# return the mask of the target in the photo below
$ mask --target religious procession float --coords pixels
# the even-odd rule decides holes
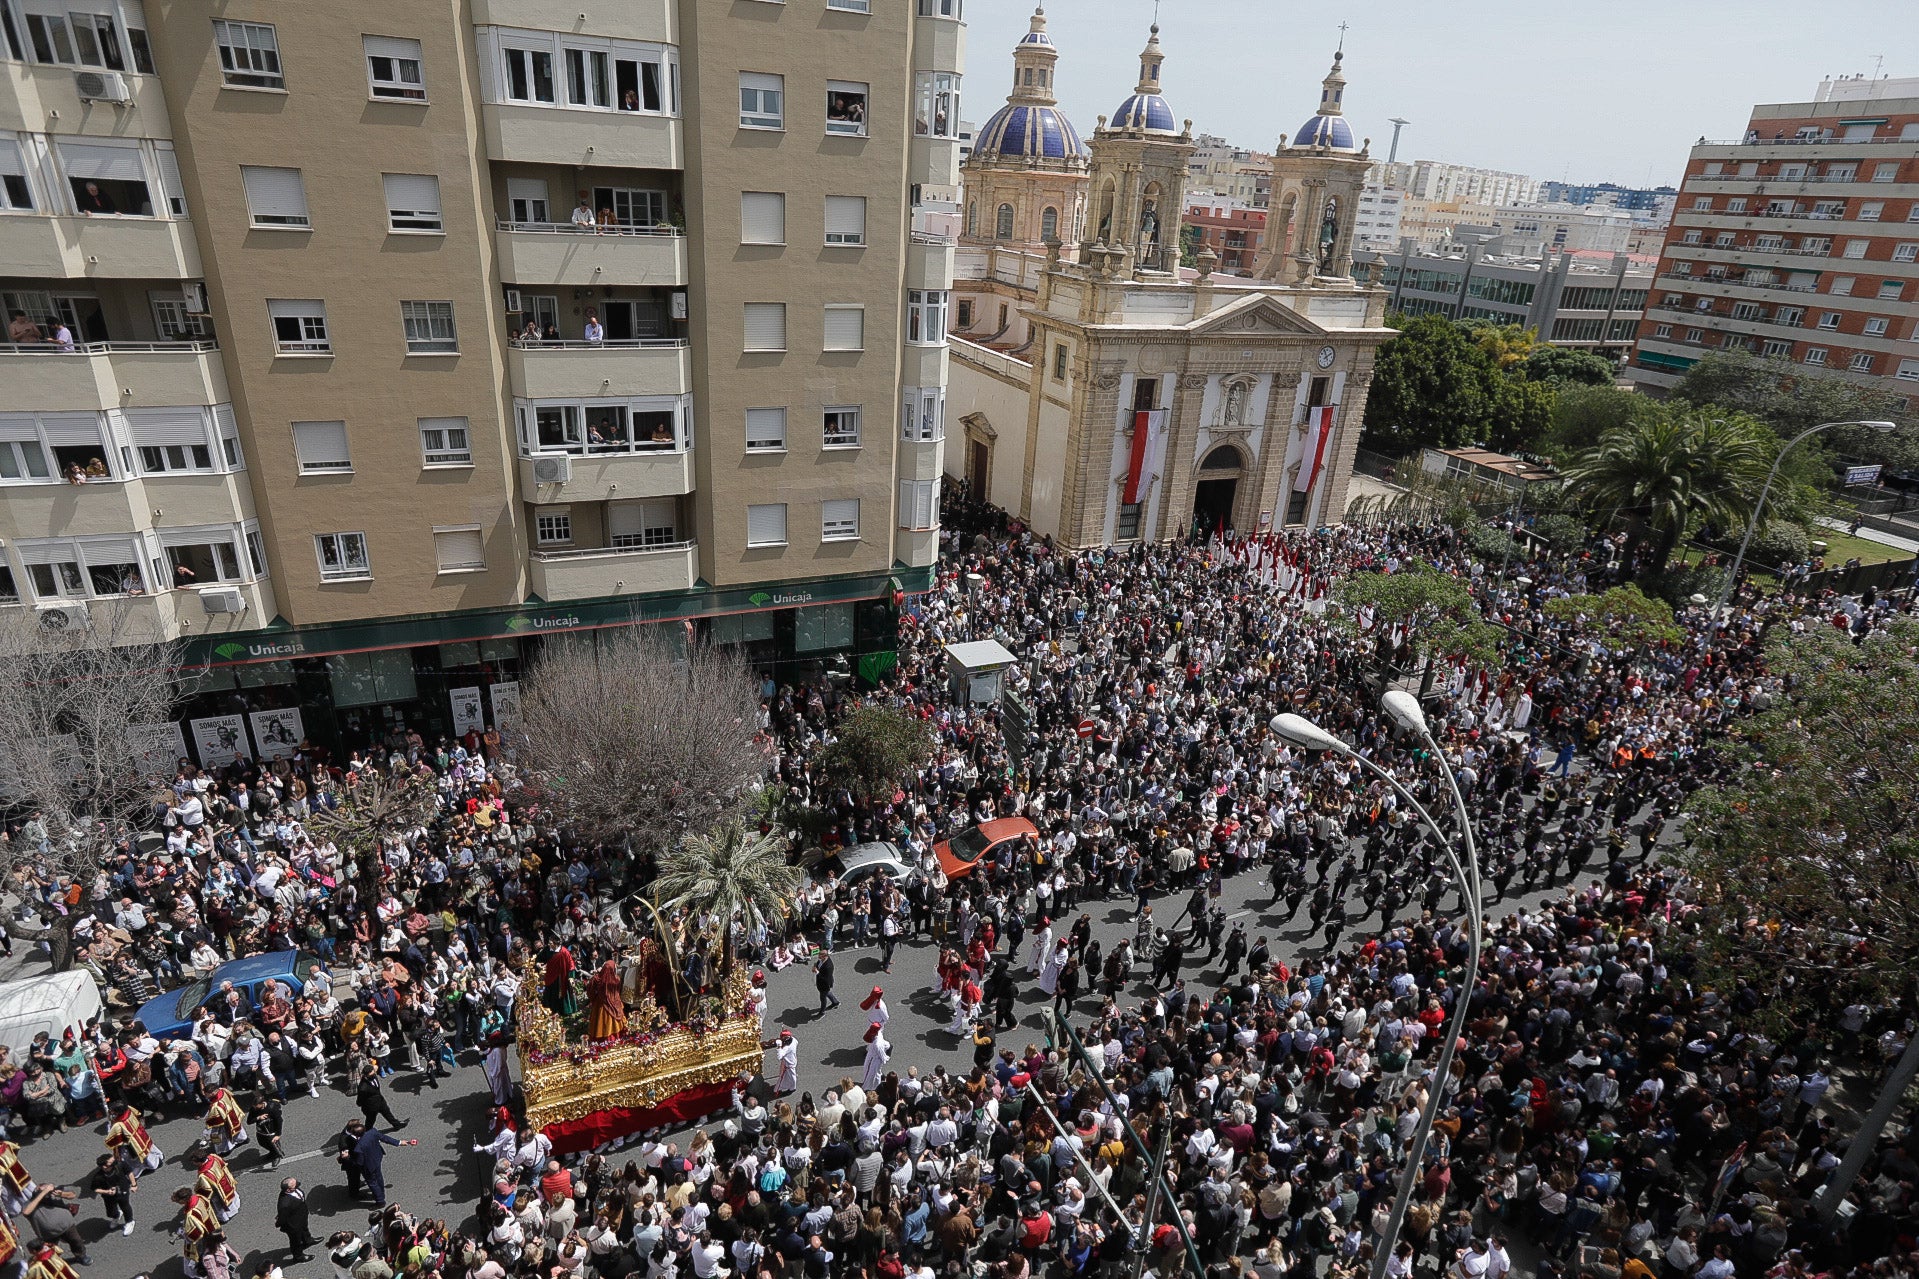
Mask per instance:
[[[747,974],[737,966],[718,986],[692,992],[674,980],[671,967],[650,938],[625,968],[609,960],[585,982],[583,1017],[572,955],[564,946],[553,951],[542,970],[529,958],[523,988],[540,996],[518,1000],[517,1033],[526,1129],[544,1131],[558,1154],[586,1150],[652,1129],[687,1125],[730,1103],[734,1082],[759,1072],[763,1058],[760,1016],[751,1001]]]

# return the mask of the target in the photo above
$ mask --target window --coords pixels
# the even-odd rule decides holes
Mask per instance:
[[[966,235],[971,236],[978,236],[978,206],[977,201],[972,201],[967,204],[966,219]],[[1915,205],[1915,209],[1919,209],[1919,205]]]
[[[617,549],[641,549],[673,546],[680,543],[677,503],[673,498],[609,503],[607,510],[607,545]]]
[[[938,523],[938,479],[904,480],[900,482],[899,505],[899,528],[920,532],[936,528]]]
[[[35,207],[32,191],[23,155],[16,140],[10,136],[0,135],[0,210],[30,211]]]
[[[1711,197],[1703,197],[1695,197],[1693,204],[1693,210],[1698,211],[1711,211],[1713,204]]]
[[[1056,208],[1049,206],[1042,211],[1041,228],[1041,241],[1049,243],[1059,238],[1058,231],[1059,212]]]
[[[437,526],[433,531],[437,570],[441,574],[482,571],[485,567],[484,539],[479,525],[443,528]]]
[[[761,547],[785,545],[787,540],[786,525],[787,507],[785,503],[748,505],[746,542],[748,547]]]
[[[1715,236],[1714,243],[1715,247],[1733,247],[1737,238],[1733,232],[1721,232]]]
[[[327,581],[366,579],[371,578],[370,563],[364,534],[356,532],[318,534],[315,538],[321,579]]]
[[[786,347],[786,308],[784,303],[750,302],[744,305],[744,349],[748,351],[784,351]]]
[[[1703,342],[1703,330],[1696,328],[1687,328],[1684,341],[1695,344]]]
[[[408,354],[449,354],[458,352],[457,336],[454,325],[453,306],[450,301],[403,301],[401,305],[404,330]]]
[[[1910,380],[1919,381],[1919,360],[1906,359],[1901,361],[1896,372],[1895,376],[1901,380]]]
[[[1885,280],[1880,283],[1878,294],[1879,300],[1898,300],[1902,295],[1904,286],[1902,282],[1894,280]]]
[[[1773,322],[1783,326],[1798,326],[1803,322],[1805,311],[1800,307],[1781,307],[1774,313]]]
[[[1804,237],[1800,243],[1799,250],[1802,255],[1811,256],[1824,256],[1830,252],[1832,245],[1831,237]]]
[[[571,544],[572,538],[570,508],[549,508],[540,510],[536,515],[536,543],[541,545]]]
[[[101,12],[67,12],[58,2],[41,5],[22,5],[33,59],[43,63],[67,63],[118,70],[128,70],[125,52],[118,36],[115,18],[106,4],[98,6]],[[154,72],[146,31],[136,27],[127,30],[136,69],[145,73]],[[8,37],[15,36],[10,12],[4,18]],[[6,50],[9,42],[0,42],[0,50]],[[136,8],[132,16],[139,20],[139,12]]]
[[[824,410],[822,446],[829,449],[838,448],[858,448],[861,442],[860,425],[860,409],[856,407],[832,407]]]
[[[1116,541],[1131,541],[1139,538],[1142,509],[1142,504],[1120,504],[1116,520],[1115,537]],[[1300,522],[1289,518],[1289,522]]]
[[[1014,231],[1015,212],[1012,203],[1003,203],[998,206],[996,216],[995,239],[1008,240],[1013,237]]]
[[[909,442],[935,442],[943,438],[943,420],[944,388],[939,386],[903,388],[902,401],[902,440]]]
[[[215,19],[213,24],[220,57],[224,85],[231,87],[285,89],[274,26]]]
[[[389,230],[397,233],[420,232],[441,233],[444,227],[440,201],[440,188],[437,176],[413,174],[383,174],[384,193],[389,217]]]
[[[1889,326],[1889,321],[1887,317],[1874,316],[1866,320],[1863,331],[1866,336],[1883,336],[1887,333]]]
[[[960,135],[960,75],[948,72],[918,72],[916,78],[915,131],[917,135],[953,139]]]
[[[1864,221],[1877,221],[1881,219],[1884,207],[1883,202],[1862,202],[1857,215],[1857,220]]]
[[[241,172],[252,227],[275,229],[306,229],[311,226],[301,171],[295,168],[241,166]]]
[[[1670,338],[1672,331],[1672,325],[1663,323],[1655,325],[1654,336],[1657,338]]]
[[[517,223],[545,224],[550,222],[550,206],[547,186],[544,180],[536,179],[507,178],[507,189],[511,219]]]
[[[863,245],[865,241],[866,213],[866,198],[854,196],[826,196],[824,210],[825,242],[830,245]]]
[[[76,142],[63,135],[57,139],[57,148],[76,210],[87,215],[155,216],[155,212],[146,165],[137,143],[128,142],[117,144],[102,140]]]
[[[1844,257],[1848,259],[1862,259],[1866,257],[1869,248],[1870,242],[1866,240],[1850,240],[1845,243]]]
[[[854,540],[859,539],[859,510],[860,504],[858,499],[831,499],[821,502],[822,516],[821,539],[828,542]]]
[[[1854,372],[1869,373],[1873,371],[1875,357],[1872,353],[1858,352],[1852,356],[1849,365],[1849,369]]]
[[[1903,242],[1896,245],[1891,256],[1891,260],[1897,262],[1912,262],[1919,259],[1919,242]],[[1919,212],[1919,203],[1915,203],[1914,209]]]
[[[961,330],[971,329],[973,323],[973,300],[966,298],[961,298],[957,303],[957,327]]]
[[[1052,350],[1052,378],[1057,381],[1062,381],[1066,378],[1068,362],[1068,346],[1064,343],[1054,343]]]
[[[612,88],[609,53],[604,50],[566,47],[561,50],[566,70],[567,104],[608,110],[612,104]]]
[[[244,580],[236,547],[230,529],[211,531],[168,531],[161,534],[166,551],[172,587],[183,588]]]
[[[426,96],[423,82],[421,45],[418,40],[364,35],[363,44],[368,64],[370,93],[373,98],[408,100],[424,100]]]
[[[152,293],[150,300],[156,328],[162,339],[168,341],[190,341],[210,339],[213,335],[210,316],[189,311],[187,300],[181,296],[166,296]]]
[[[1733,318],[1743,320],[1759,320],[1765,317],[1765,308],[1760,304],[1742,301],[1733,303],[1731,314]]]
[[[827,9],[863,13],[870,13],[870,0],[827,0]]]
[[[291,300],[269,299],[267,305],[274,328],[278,353],[302,355],[331,354],[324,302],[317,300]]]
[[[784,407],[748,408],[745,415],[746,422],[745,445],[748,452],[780,452],[786,449],[786,419],[787,411]]]
[[[1769,340],[1763,343],[1761,354],[1766,357],[1790,357],[1792,349],[1792,342],[1780,340]]]
[[[949,293],[942,290],[908,290],[908,317],[906,341],[913,344],[932,345],[944,344],[946,337],[946,318]]]
[[[742,243],[779,245],[785,242],[784,219],[784,195],[780,193],[743,191],[741,198]]]
[[[603,214],[610,209],[613,226],[620,228],[653,228],[668,225],[666,193],[658,189],[597,186],[592,189],[592,206]]]
[[[552,48],[519,47],[508,44],[502,46],[505,68],[504,97],[511,102],[553,104],[557,101],[554,79]]]
[[[740,72],[740,128],[779,130],[783,129],[783,76],[758,73]]]
[[[918,0],[918,15],[922,17],[938,17],[961,20],[963,0]]]
[[[691,446],[690,397],[654,396],[574,401],[515,401],[515,409],[521,456],[535,457],[559,453],[582,455],[674,452]]]
[[[867,134],[867,103],[869,86],[864,83],[830,81],[826,81],[826,117],[825,128],[827,133],[860,136]]]
[[[1810,366],[1824,366],[1827,360],[1828,352],[1825,348],[1809,348],[1802,358],[1803,363]]]
[[[1850,296],[1856,281],[1856,277],[1848,276],[1835,276],[1828,286],[1828,293],[1835,296]]]
[[[1841,320],[1841,314],[1836,312],[1826,312],[1821,314],[1817,327],[1824,330],[1837,330]]]
[[[466,466],[472,464],[468,419],[463,417],[418,418],[425,466]]]
[[[864,306],[829,304],[824,309],[823,349],[829,351],[858,351],[863,349]]]
[[[1732,213],[1741,213],[1747,210],[1747,200],[1743,197],[1729,198],[1726,205],[1726,211]]]
[[[344,421],[305,421],[292,423],[292,429],[300,473],[305,474],[352,471],[346,427]]]
[[[1893,182],[1897,180],[1899,166],[1897,162],[1884,162],[1876,165],[1871,176],[1871,181],[1875,183]]]

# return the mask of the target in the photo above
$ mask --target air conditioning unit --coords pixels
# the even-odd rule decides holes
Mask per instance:
[[[87,604],[81,600],[40,606],[36,608],[36,617],[42,630],[52,633],[62,633],[82,631],[91,628]]]
[[[125,76],[116,71],[77,71],[75,78],[77,92],[82,101],[105,101],[123,105],[130,104],[132,100]]]
[[[564,484],[570,482],[573,458],[568,455],[535,458],[533,462],[533,474],[536,482],[544,484]]]
[[[244,595],[237,587],[222,587],[200,591],[200,597],[204,610],[208,614],[237,614],[245,612],[247,607]]]
[[[186,311],[191,314],[202,315],[211,313],[207,290],[204,282],[192,281],[183,285],[183,294]]]
[[[522,296],[519,289],[505,289],[505,307],[508,312],[520,312],[524,310],[522,303]]]

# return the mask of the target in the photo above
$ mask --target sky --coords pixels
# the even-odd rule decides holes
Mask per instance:
[[[1271,0],[1166,0],[1159,11],[1166,97],[1176,117],[1240,146],[1267,151],[1311,116],[1345,21],[1346,116],[1382,160],[1390,147],[1393,116],[1404,118],[1399,159],[1434,159],[1569,181],[1676,186],[1692,142],[1741,136],[1754,103],[1810,101],[1822,76],[1872,75],[1881,56],[1885,76],[1919,76],[1919,28],[1913,0],[1828,0],[1810,9],[1802,0],[1630,0],[1569,5],[1562,0],[1364,0],[1317,10]],[[1131,92],[1155,7],[1153,0],[1045,0],[1049,31],[1061,54],[1057,82],[1062,107],[1085,136]],[[981,123],[1001,105],[1011,82],[1011,48],[1026,31],[1034,0],[967,0],[966,118]]]

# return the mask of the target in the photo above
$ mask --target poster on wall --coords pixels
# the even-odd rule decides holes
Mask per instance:
[[[485,731],[481,689],[475,686],[449,690],[454,736],[462,736],[470,731]]]
[[[171,778],[177,770],[180,760],[188,755],[184,733],[178,723],[129,725],[129,743],[141,776]]]
[[[244,758],[249,752],[249,743],[244,718],[239,715],[225,715],[192,720],[191,727],[201,766],[210,768],[222,766]]]
[[[288,757],[295,753],[304,736],[302,713],[298,708],[283,709],[252,712],[250,716],[253,733],[261,760],[273,760]]]
[[[500,730],[518,722],[520,714],[520,697],[518,681],[502,681],[491,686],[491,692],[494,726]]]

